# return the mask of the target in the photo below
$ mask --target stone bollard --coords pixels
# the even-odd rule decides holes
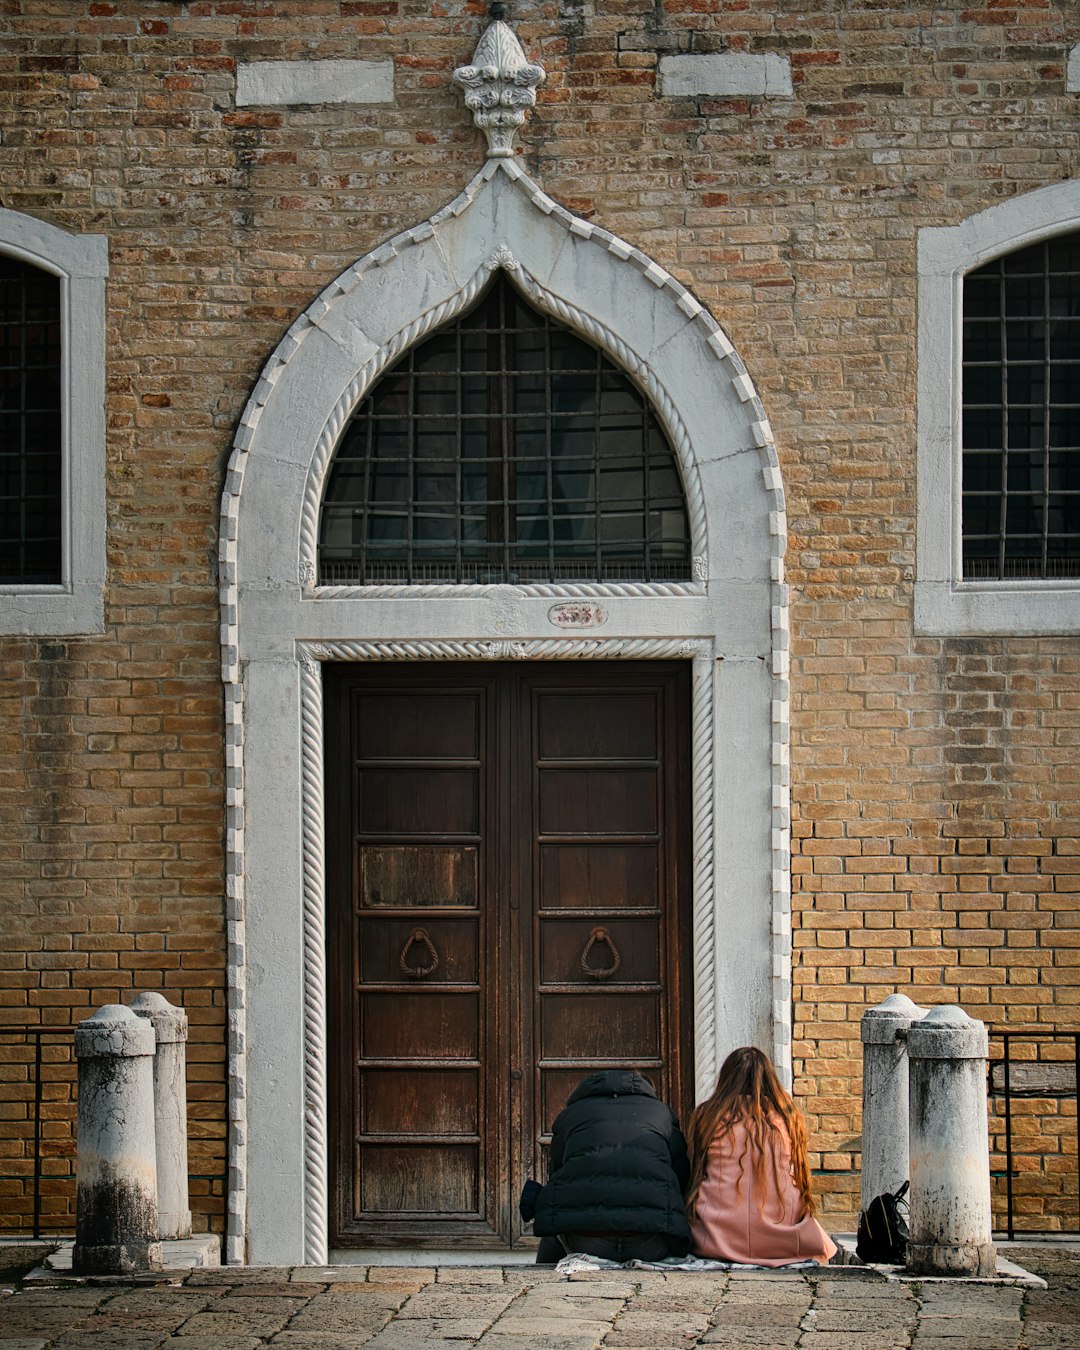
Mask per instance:
[[[957,1276],[990,1276],[996,1272],[996,1253],[992,1242],[986,1080],[988,1037],[985,1026],[956,1006],[938,1006],[911,1027],[908,1038],[910,1066],[910,1141],[911,1173],[908,1269],[915,1274]]]
[[[925,1015],[926,1010],[901,993],[895,993],[864,1013],[861,1020],[861,1039],[863,1046],[863,1085],[861,1211],[865,1210],[874,1198],[887,1192],[895,1193],[909,1177],[909,1075],[906,1037],[911,1025]]]
[[[186,1043],[188,1036],[188,1018],[183,1009],[172,1005],[161,993],[144,992],[137,995],[128,1006],[139,1016],[150,1020],[155,1033],[156,1047],[153,1072],[157,1175],[158,1236],[163,1239],[184,1239],[191,1237],[192,1227],[188,1196],[188,1156],[186,1094]]]
[[[107,1005],[75,1028],[75,1051],[78,1062],[78,1111],[76,1233],[72,1269],[76,1274],[121,1274],[161,1267],[161,1248],[157,1240],[157,1191],[153,1099],[154,1036],[152,1027],[123,1005]]]

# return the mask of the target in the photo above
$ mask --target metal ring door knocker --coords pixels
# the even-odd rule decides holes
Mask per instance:
[[[581,967],[585,974],[595,979],[607,979],[618,970],[621,963],[621,958],[613,939],[604,927],[595,927],[592,931],[583,951],[580,961]],[[594,947],[600,943],[606,944],[610,953],[610,964],[606,966],[594,966],[590,964],[589,959]]]
[[[399,964],[402,971],[413,978],[423,978],[433,973],[439,964],[439,955],[426,930],[418,927],[413,929],[400,953]],[[413,945],[419,943],[425,951],[428,959],[427,964],[417,966],[409,963],[408,958]]]

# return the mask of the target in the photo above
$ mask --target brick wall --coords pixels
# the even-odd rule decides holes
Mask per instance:
[[[954,224],[987,205],[1077,173],[1077,96],[1065,93],[1064,62],[1080,31],[1073,0],[943,6],[815,0],[798,8],[691,0],[518,0],[512,14],[524,45],[550,72],[523,137],[525,166],[555,198],[647,250],[712,308],[747,364],[772,420],[788,494],[792,596],[796,1079],[815,1139],[827,1214],[841,1220],[857,1191],[859,1014],[897,987],[924,1003],[957,1000],[995,1025],[1077,1026],[1080,643],[1061,639],[935,640],[913,636],[915,469],[915,235],[920,226]],[[109,584],[104,636],[1,643],[0,1007],[5,1021],[62,1024],[143,988],[161,988],[191,1015],[193,1172],[219,1176],[224,1166],[224,985],[222,732],[214,561],[218,498],[232,430],[263,361],[299,310],[347,263],[448,202],[482,163],[481,142],[448,75],[472,53],[486,6],[395,0],[9,0],[0,7],[0,198],[6,207],[110,238],[108,408]],[[235,108],[236,61],[333,57],[395,60],[397,101],[390,107]],[[725,50],[790,57],[791,99],[658,99],[654,83],[660,55]],[[209,1181],[194,1199],[198,1225],[219,1222]]]

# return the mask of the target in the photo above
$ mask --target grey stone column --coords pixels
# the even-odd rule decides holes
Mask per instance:
[[[911,1164],[909,1270],[917,1274],[983,1276],[992,1275],[997,1265],[992,1238],[988,1139],[986,1067],[989,1040],[985,1026],[956,1006],[938,1006],[911,1027],[908,1038],[910,1066],[910,1146]]]
[[[76,1239],[73,1255],[73,1272],[81,1274],[113,1274],[161,1268],[161,1250],[157,1235],[157,1193],[153,1098],[153,1060],[155,1049],[153,1028],[123,1005],[107,1005],[75,1028],[75,1050],[78,1062],[78,1105]]]
[[[876,1197],[886,1192],[895,1193],[909,1177],[909,1083],[907,1034],[911,1025],[925,1015],[926,1010],[901,993],[894,993],[862,1015],[860,1030],[863,1052],[861,1211]]]
[[[188,1036],[188,1018],[183,1009],[173,1005],[159,992],[142,992],[129,1005],[137,1015],[150,1021],[154,1029],[156,1044],[153,1073],[157,1176],[158,1235],[161,1239],[182,1239],[191,1237],[192,1226],[188,1195],[188,1152],[186,1094],[186,1043]]]

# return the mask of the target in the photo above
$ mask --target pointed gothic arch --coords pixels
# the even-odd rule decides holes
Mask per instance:
[[[699,1094],[710,1089],[721,1054],[748,1040],[770,1047],[783,1072],[790,1073],[789,699],[783,491],[770,429],[751,379],[717,323],[683,285],[628,242],[563,210],[507,159],[491,159],[456,202],[347,268],[290,328],[265,368],[240,422],[222,501],[220,563],[227,739],[231,1109],[229,1258],[281,1264],[327,1260],[326,1067],[324,960],[322,661],[677,658],[693,662],[693,934],[695,1077]],[[380,374],[404,351],[464,309],[497,267],[508,268],[530,301],[599,347],[649,396],[675,449],[686,493],[694,559],[689,581],[549,583],[531,585],[319,586],[315,566],[319,511],[328,464],[348,417]]]

